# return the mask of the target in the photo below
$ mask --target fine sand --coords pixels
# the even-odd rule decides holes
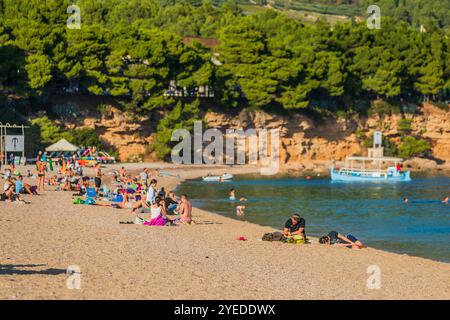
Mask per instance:
[[[450,299],[450,264],[386,252],[370,248],[359,251],[336,247],[318,245],[314,238],[311,245],[296,245],[261,241],[261,235],[274,229],[216,215],[194,208],[193,215],[196,225],[172,227],[146,227],[139,225],[120,224],[121,221],[133,221],[135,217],[126,210],[71,204],[72,193],[48,191],[37,197],[24,197],[32,204],[24,205],[0,202],[0,299]],[[254,173],[256,168],[197,167],[193,166],[175,168],[165,165],[167,170],[184,178],[198,177],[207,173]],[[66,284],[66,269],[74,264],[81,269],[81,288],[70,290]],[[367,281],[370,276],[367,272],[370,266],[378,266],[381,273],[381,288],[368,290]],[[169,177],[159,177],[159,187],[164,186],[167,191],[176,187],[181,180]],[[127,165],[128,170],[137,170],[145,165]],[[235,240],[244,235],[249,241]],[[103,172],[111,171],[114,166],[108,166]],[[149,166],[161,168],[165,166],[156,164]]]

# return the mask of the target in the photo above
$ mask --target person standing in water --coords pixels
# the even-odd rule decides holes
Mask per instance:
[[[236,191],[233,187],[231,190],[230,188],[229,196],[229,200],[231,201],[235,201],[236,199]]]

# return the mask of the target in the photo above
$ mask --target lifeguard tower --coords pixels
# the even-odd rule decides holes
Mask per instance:
[[[372,148],[368,148],[368,157],[371,158],[383,158],[384,156],[384,147],[382,147],[382,132],[378,131],[375,131],[373,137],[373,146]]]

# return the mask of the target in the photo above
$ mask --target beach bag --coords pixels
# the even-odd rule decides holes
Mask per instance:
[[[280,232],[275,232],[271,233],[267,233],[263,235],[262,240],[265,241],[283,241],[287,238]]]
[[[286,239],[285,240],[286,243],[297,244],[304,244],[306,243],[306,239],[301,236],[297,235],[295,235],[291,237]]]

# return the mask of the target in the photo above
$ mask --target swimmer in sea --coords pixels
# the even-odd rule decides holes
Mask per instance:
[[[407,198],[403,198],[403,203],[408,203],[409,201],[409,199]]]
[[[235,201],[236,199],[236,191],[233,187],[233,189],[230,189],[229,196],[229,200],[231,201]]]
[[[442,202],[442,203],[447,204],[449,203],[449,197],[448,196],[444,198]]]

